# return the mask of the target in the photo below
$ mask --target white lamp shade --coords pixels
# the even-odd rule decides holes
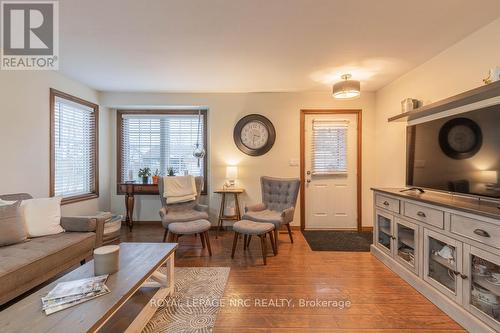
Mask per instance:
[[[227,166],[226,169],[226,179],[233,180],[237,179],[238,177],[238,170],[237,166]]]
[[[344,80],[346,81],[341,81],[335,84],[334,85],[332,91],[333,97],[337,99],[347,99],[357,97],[360,95],[360,83],[359,81],[351,80]]]
[[[485,183],[489,183],[494,184],[498,183],[498,172],[494,170],[484,170],[478,172],[476,177],[478,182]]]

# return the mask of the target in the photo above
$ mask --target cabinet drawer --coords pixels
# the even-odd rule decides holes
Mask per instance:
[[[404,216],[423,222],[441,229],[445,228],[444,227],[444,212],[436,209],[430,208],[416,204],[408,202],[404,202]]]
[[[400,201],[392,198],[377,194],[375,198],[376,207],[377,206],[386,209],[399,214],[400,210]]]
[[[458,215],[451,214],[450,232],[468,238],[472,239],[481,243],[492,246],[496,248],[500,248],[500,226],[477,220]]]

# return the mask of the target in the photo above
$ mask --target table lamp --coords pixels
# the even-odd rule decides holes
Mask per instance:
[[[228,188],[234,188],[235,186],[235,180],[237,179],[238,175],[238,170],[237,166],[227,166],[226,169],[226,178],[225,187]]]

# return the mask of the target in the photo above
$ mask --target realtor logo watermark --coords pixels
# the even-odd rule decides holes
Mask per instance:
[[[58,70],[58,65],[59,40],[58,27],[58,1],[1,1],[1,64],[0,68],[3,70]]]

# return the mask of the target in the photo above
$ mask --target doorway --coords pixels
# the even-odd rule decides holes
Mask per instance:
[[[301,161],[300,165],[301,181],[301,230],[330,230],[361,231],[361,110],[301,110],[300,135]]]

